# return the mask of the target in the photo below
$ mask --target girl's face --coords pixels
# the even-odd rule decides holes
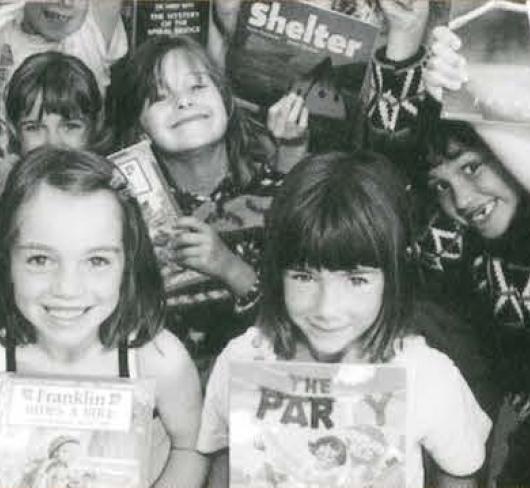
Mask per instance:
[[[88,144],[90,132],[90,126],[87,120],[83,118],[77,118],[67,119],[58,114],[44,112],[40,118],[40,111],[42,95],[39,95],[36,100],[34,106],[28,114],[22,116],[17,126],[17,133],[22,155],[34,149],[46,145],[51,145],[59,147],[78,149],[85,149]]]
[[[152,102],[146,101],[140,117],[140,123],[143,129],[159,149],[167,153],[177,153],[197,148],[220,141],[225,135],[228,119],[223,100],[219,91],[203,65],[199,61],[194,61],[182,49],[175,49],[166,54],[161,63],[161,76],[163,85],[159,90],[158,98]]]
[[[489,160],[489,156],[485,155],[478,151],[467,150],[455,159],[445,161],[429,171],[429,186],[436,191],[440,205],[447,215],[457,221],[472,228],[486,239],[493,239],[501,237],[508,229],[516,213],[520,198],[518,189],[502,173],[497,163]]]
[[[289,269],[284,272],[283,280],[285,304],[288,315],[293,323],[300,329],[317,359],[325,361],[348,352],[355,347],[356,342],[374,323],[381,309],[384,286],[384,277],[382,269],[360,266],[353,271],[332,271],[325,269]]]
[[[36,329],[38,342],[44,342],[65,349],[75,350],[93,345],[98,339],[99,325],[112,314],[118,303],[124,266],[124,249],[122,241],[122,213],[118,202],[111,192],[103,190],[81,195],[74,195],[42,183],[34,194],[19,208],[16,217],[17,234],[11,252],[11,274],[15,302],[20,312]]]

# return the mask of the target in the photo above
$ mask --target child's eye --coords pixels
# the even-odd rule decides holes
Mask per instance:
[[[101,268],[109,265],[110,263],[110,259],[100,256],[93,256],[88,259],[89,262],[92,267],[97,268]]]
[[[27,123],[22,125],[21,130],[25,132],[35,132],[39,131],[42,127],[42,124],[38,123]]]
[[[463,173],[469,176],[475,175],[482,165],[482,162],[478,161],[474,161],[466,164],[462,167],[462,169]]]
[[[52,260],[47,256],[43,254],[36,254],[38,255],[33,255],[28,257],[26,261],[29,266],[33,268],[37,268],[42,269],[48,267],[50,267],[52,263]]]
[[[64,124],[64,128],[68,131],[72,131],[85,129],[84,128],[84,123],[80,121],[69,121]]]
[[[362,275],[358,274],[351,274],[348,278],[351,283],[356,286],[366,284],[368,283],[368,279]]]
[[[295,272],[291,272],[291,278],[297,281],[304,282],[310,282],[314,280],[314,278],[312,274],[308,272],[297,271]]]
[[[450,187],[449,183],[445,181],[441,180],[433,180],[428,183],[429,188],[434,191],[438,193],[443,193],[449,189]]]
[[[207,88],[210,86],[204,83],[196,83],[191,86],[191,88],[192,92],[196,92],[201,91]]]

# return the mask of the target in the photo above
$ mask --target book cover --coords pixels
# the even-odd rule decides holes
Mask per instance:
[[[444,117],[478,122],[479,121],[530,124],[530,12],[527,2],[523,0],[451,0],[449,27],[462,39],[462,46],[459,52],[466,58],[469,81],[457,92],[445,91],[443,99],[443,109],[442,113]]]
[[[185,35],[190,36],[205,46],[207,41],[210,7],[210,0],[128,0],[123,7],[125,23],[129,36],[130,43],[133,50],[151,36],[163,34],[172,36]]]
[[[385,365],[362,365],[255,361],[251,362],[235,362],[230,364],[230,487],[235,488],[243,487],[262,488],[332,488],[405,487],[406,388],[407,381],[405,368]]]
[[[5,374],[0,377],[0,485],[4,488],[110,488],[118,486],[129,488],[147,488],[151,435],[152,414],[154,406],[154,383],[148,380],[72,379]]]
[[[235,36],[227,60],[228,70],[236,95],[247,102],[267,108],[291,90],[300,94],[304,99],[311,115],[340,121],[351,120],[366,78],[367,67],[372,55],[379,29],[376,25],[358,19],[337,10],[345,11],[346,7],[334,2],[336,10],[332,10],[328,2],[303,2],[298,0],[286,2],[264,0],[242,2]]]
[[[109,156],[109,159],[115,163],[127,179],[134,195],[139,202],[162,273],[169,305],[184,307],[208,300],[223,300],[229,297],[230,293],[222,284],[199,272],[179,265],[176,256],[177,250],[173,244],[177,221],[183,214],[172,193],[165,176],[151,149],[149,141],[142,141]],[[207,200],[193,212],[194,216],[214,227],[231,250],[235,252],[235,248],[262,231],[265,214],[271,202],[272,197],[256,194],[237,195],[221,204]]]

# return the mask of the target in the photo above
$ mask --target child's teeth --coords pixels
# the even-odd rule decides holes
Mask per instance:
[[[474,221],[478,221],[479,222],[485,219],[491,212],[493,208],[494,204],[494,202],[485,205],[481,210],[477,212],[473,218]]]

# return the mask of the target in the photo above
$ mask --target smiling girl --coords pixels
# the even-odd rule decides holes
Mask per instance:
[[[263,129],[259,135],[257,128],[239,108],[223,75],[201,46],[186,37],[155,36],[142,45],[132,57],[121,77],[113,81],[111,105],[115,112],[114,122],[118,141],[125,145],[147,136],[164,171],[178,205],[184,213],[172,238],[172,243],[177,250],[178,264],[201,272],[217,281],[224,298],[219,299],[210,294],[192,300],[191,305],[179,306],[175,328],[184,339],[189,339],[189,331],[193,329],[207,334],[205,349],[209,354],[216,353],[234,332],[249,324],[242,312],[249,312],[257,296],[257,268],[261,247],[261,219],[257,219],[253,228],[232,236],[230,245],[221,238],[214,226],[195,215],[200,207],[211,206],[211,221],[225,218],[231,212],[227,209],[237,198],[251,200],[246,209],[257,200],[263,208],[283,179],[282,171],[287,171],[300,154],[299,149],[304,153],[307,124],[307,112],[300,97],[290,95],[279,101],[269,112],[269,127],[279,138],[294,141],[287,149],[294,149],[294,157],[279,159],[276,166],[274,142]],[[263,217],[264,209],[258,212]]]
[[[422,448],[426,449],[447,474],[455,476],[469,476],[482,466],[491,422],[479,406],[458,369],[446,355],[428,346],[423,338],[410,332],[417,326],[412,315],[416,305],[413,299],[412,263],[407,248],[409,241],[408,220],[408,198],[402,181],[390,163],[374,153],[359,152],[351,156],[335,153],[307,158],[291,171],[273,202],[268,227],[262,279],[263,293],[261,313],[257,325],[231,341],[218,358],[208,384],[198,444],[200,450],[213,456],[215,460],[213,474],[221,480],[226,474],[226,450],[228,446],[229,370],[231,360],[277,360],[370,363],[388,363],[405,366],[409,372],[407,428],[407,488],[422,487],[424,480]]]
[[[194,450],[201,405],[201,395],[197,372],[182,344],[171,334],[163,330],[165,306],[161,277],[138,205],[125,189],[124,179],[108,161],[90,153],[53,148],[38,148],[18,163],[11,172],[0,202],[0,312],[1,349],[5,358],[0,363],[0,370],[30,374],[75,375],[107,377],[150,377],[156,380],[156,425],[165,430],[171,446],[162,473],[152,473],[157,486],[199,487],[204,473],[204,461]],[[154,464],[161,461],[153,457]]]

